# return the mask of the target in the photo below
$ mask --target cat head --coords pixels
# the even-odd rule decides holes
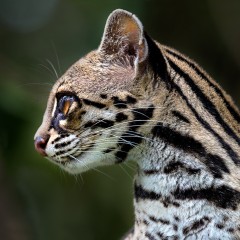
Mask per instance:
[[[136,157],[141,151],[141,145],[148,130],[149,119],[153,117],[155,108],[152,102],[156,94],[153,90],[159,83],[155,79],[155,67],[156,57],[158,63],[163,65],[160,78],[164,78],[167,67],[164,58],[156,44],[144,33],[142,24],[136,16],[124,10],[116,10],[108,17],[101,43],[98,49],[89,53],[74,64],[55,84],[51,91],[42,123],[35,135],[35,147],[38,152],[71,173],[79,173],[98,166],[122,162]],[[149,54],[151,48],[154,54]],[[155,52],[155,48],[160,54]]]

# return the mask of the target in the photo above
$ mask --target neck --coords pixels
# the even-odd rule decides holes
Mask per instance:
[[[158,142],[152,145],[151,150],[147,152],[146,156],[139,160],[138,167],[139,167],[135,182],[135,197],[134,201],[135,209],[135,229],[133,239],[141,238],[157,239],[172,236],[183,238],[199,232],[200,236],[211,236],[205,234],[213,234],[213,237],[216,237],[217,231],[210,231],[213,226],[218,224],[232,209],[226,209],[226,197],[218,195],[224,189],[219,187],[220,181],[213,177],[211,173],[207,170],[205,165],[198,159],[184,152],[179,151],[170,146]],[[220,200],[219,197],[225,198]]]

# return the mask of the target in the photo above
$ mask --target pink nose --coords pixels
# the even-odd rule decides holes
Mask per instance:
[[[45,151],[47,143],[48,143],[49,137],[48,135],[44,137],[40,136],[39,136],[35,138],[35,143],[34,141],[36,151],[42,155],[42,156],[46,156],[47,155]]]

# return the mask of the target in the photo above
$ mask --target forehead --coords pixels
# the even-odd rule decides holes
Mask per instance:
[[[56,88],[56,92],[66,91],[70,91],[75,93],[79,95],[86,95],[100,93],[111,93],[116,92],[120,90],[128,90],[133,81],[134,75],[134,69],[130,66],[126,66],[115,63],[111,63],[98,55],[97,51],[94,51],[89,54],[72,65],[68,70],[61,78]]]

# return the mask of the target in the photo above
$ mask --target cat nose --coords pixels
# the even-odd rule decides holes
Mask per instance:
[[[46,147],[47,144],[49,139],[49,135],[45,135],[47,136],[42,137],[44,136],[37,136],[35,139],[35,143],[34,141],[36,151],[42,155],[42,156],[46,156],[47,155],[45,151]]]

